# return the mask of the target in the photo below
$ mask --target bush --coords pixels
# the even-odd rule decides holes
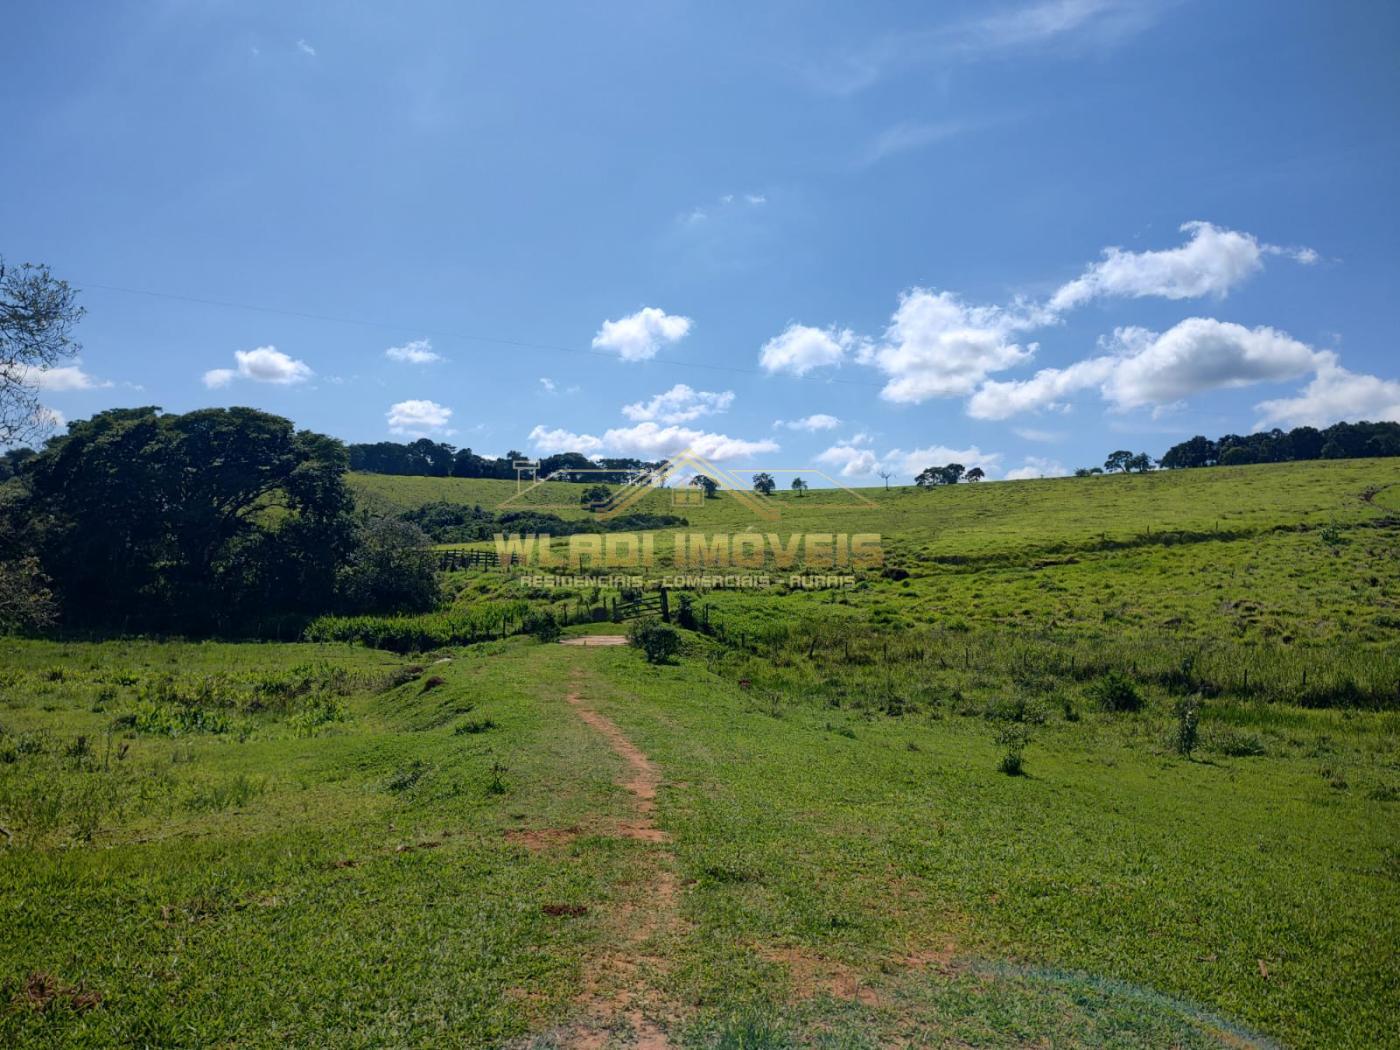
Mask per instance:
[[[1023,723],[1005,723],[997,730],[996,743],[1005,750],[998,766],[1000,771],[1010,776],[1021,776],[1024,771],[1023,753],[1030,740],[1030,731]]]
[[[552,643],[558,641],[562,631],[560,625],[549,610],[538,612],[530,612],[522,620],[522,630],[542,643]]]
[[[655,664],[668,662],[681,649],[681,636],[675,629],[653,617],[636,620],[628,631],[629,643],[642,650],[647,662]]]
[[[1113,712],[1134,712],[1141,709],[1143,702],[1141,694],[1132,679],[1118,671],[1110,671],[1091,685],[1088,691],[1090,696],[1103,710]]]
[[[1198,696],[1182,697],[1177,701],[1176,708],[1177,725],[1176,729],[1175,744],[1177,752],[1189,758],[1197,745],[1201,702]]]

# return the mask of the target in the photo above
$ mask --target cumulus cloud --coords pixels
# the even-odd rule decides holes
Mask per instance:
[[[760,366],[769,373],[785,373],[801,376],[816,368],[840,364],[848,351],[858,343],[852,330],[833,327],[823,329],[792,323],[780,334],[767,341],[760,350]]]
[[[1059,288],[1048,303],[1050,309],[1059,313],[1100,297],[1161,297],[1174,300],[1210,296],[1220,298],[1262,268],[1264,255],[1285,255],[1307,265],[1317,261],[1317,252],[1307,248],[1286,248],[1264,244],[1251,234],[1220,228],[1203,221],[1192,221],[1179,228],[1191,237],[1183,246],[1159,251],[1130,252],[1114,246],[1104,250],[1102,260],[1089,267],[1081,276]]]
[[[301,53],[310,57],[316,57],[318,53],[316,49],[304,39],[299,39],[296,44],[297,48]]]
[[[1036,456],[1026,456],[1023,466],[1008,471],[1005,475],[1005,480],[1023,480],[1050,477],[1060,477],[1068,475],[1069,471],[1059,462],[1055,460]]]
[[[632,421],[659,421],[665,423],[678,423],[687,422],[708,414],[725,412],[736,397],[732,391],[716,392],[695,390],[680,382],[668,390],[654,396],[650,400],[624,405],[622,414]]]
[[[818,413],[799,419],[787,421],[779,420],[774,423],[775,428],[782,427],[790,430],[812,432],[834,429],[841,425],[841,419],[828,414]]]
[[[1295,397],[1264,401],[1255,407],[1262,414],[1255,429],[1277,426],[1290,427],[1308,425],[1322,428],[1339,421],[1385,421],[1400,422],[1400,382],[1351,372],[1341,366],[1336,354],[1328,351],[1317,354],[1318,366],[1313,380]]]
[[[689,317],[671,315],[656,307],[645,307],[635,313],[616,320],[605,320],[592,341],[593,348],[614,351],[624,361],[634,362],[652,359],[663,346],[677,342],[688,334],[693,324]]]
[[[453,411],[429,399],[410,399],[392,405],[386,414],[391,433],[419,437],[437,434],[447,435],[454,432],[448,426]]]
[[[767,439],[754,441],[672,425],[662,426],[653,421],[643,421],[634,426],[610,429],[600,436],[570,432],[564,429],[536,426],[530,433],[531,446],[541,454],[569,451],[577,451],[590,455],[603,452],[652,460],[666,457],[688,450],[702,457],[718,461],[777,451],[780,446],[775,442]]]
[[[850,443],[839,443],[826,449],[815,457],[816,462],[836,468],[842,477],[857,478],[873,476],[880,467],[880,459],[873,450]]]
[[[302,361],[295,359],[271,346],[266,346],[247,351],[234,351],[235,369],[214,369],[206,372],[203,378],[204,384],[211,389],[226,386],[236,379],[245,379],[257,382],[281,385],[290,385],[306,381],[314,374],[311,368]]]
[[[540,377],[539,382],[542,388],[545,393],[554,394],[557,390],[557,385],[553,380],[547,377]]]
[[[958,396],[971,393],[988,374],[1009,368],[1030,359],[1037,345],[1022,346],[1013,341],[1013,334],[1041,319],[1030,309],[967,305],[953,293],[915,288],[903,295],[880,344],[864,348],[858,359],[877,368],[889,378],[880,395],[893,402],[918,403],[933,397]]]
[[[1027,411],[1065,407],[1067,396],[1093,387],[1117,409],[1169,405],[1191,395],[1219,388],[1236,388],[1263,382],[1290,380],[1317,367],[1318,353],[1279,330],[1263,326],[1252,329],[1233,323],[1198,317],[1187,319],[1161,334],[1134,327],[1118,328],[1107,346],[1117,352],[1080,361],[1065,368],[1045,368],[1026,381],[987,382],[968,400],[967,414],[978,419],[1004,419]]]
[[[432,350],[431,342],[426,339],[412,341],[401,346],[389,347],[384,352],[388,359],[398,362],[414,364],[426,364],[442,361],[442,356]]]
[[[816,456],[816,462],[837,468],[841,476],[849,478],[871,477],[881,470],[897,475],[913,477],[929,466],[958,462],[969,468],[976,466],[986,471],[997,469],[1002,457],[1000,453],[986,453],[976,446],[960,449],[939,445],[918,448],[907,451],[896,448],[880,455],[854,441],[837,443]]]
[[[11,377],[21,385],[32,390],[61,392],[108,388],[114,385],[111,381],[96,378],[82,369],[81,360],[75,359],[71,365],[48,368],[39,368],[23,365],[12,366],[6,373],[6,379]]]

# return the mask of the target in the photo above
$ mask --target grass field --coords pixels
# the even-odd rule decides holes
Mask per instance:
[[[676,663],[649,666],[634,649],[545,645],[520,637],[407,656],[342,645],[0,639],[0,1044],[20,1046],[689,1046],[1394,1046],[1400,906],[1400,460],[1374,460],[910,490],[781,495],[779,531],[880,531],[895,573],[864,572],[852,590],[705,593],[724,638],[689,633]],[[385,507],[449,498],[498,507],[514,483],[358,476],[354,486]],[[546,600],[496,572],[453,574],[459,607]],[[697,531],[745,528],[753,519],[724,496],[686,514]],[[1188,757],[1174,746],[1187,703],[1199,707],[1199,743]],[[1010,750],[1022,759],[1020,776],[1002,771]]]

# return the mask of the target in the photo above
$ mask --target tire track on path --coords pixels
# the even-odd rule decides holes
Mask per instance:
[[[668,1050],[673,1045],[651,1016],[664,1012],[664,1000],[651,985],[652,975],[665,973],[669,961],[660,953],[658,942],[679,929],[678,903],[680,891],[670,850],[651,853],[647,880],[613,916],[620,944],[602,956],[593,972],[585,974],[581,1001],[590,1020],[574,1030],[566,1045],[579,1050],[602,1050],[614,1036],[630,1027],[631,1039],[627,1044],[639,1050]],[[584,723],[601,735],[626,765],[626,775],[619,783],[633,795],[633,816],[614,825],[618,836],[654,845],[665,845],[670,838],[655,822],[655,800],[662,773],[613,721],[589,706],[582,694],[582,670],[573,666],[566,701]]]

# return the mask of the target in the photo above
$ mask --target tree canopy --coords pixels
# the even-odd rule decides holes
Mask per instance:
[[[342,479],[347,463],[343,444],[329,437],[295,429],[290,421],[249,408],[207,409],[179,415],[147,407],[111,410],[76,423],[24,466],[20,495],[3,509],[51,581],[65,622],[137,629],[176,629],[193,633],[239,629],[280,616],[323,611],[336,604],[338,567],[349,562],[355,540],[351,498]]]

